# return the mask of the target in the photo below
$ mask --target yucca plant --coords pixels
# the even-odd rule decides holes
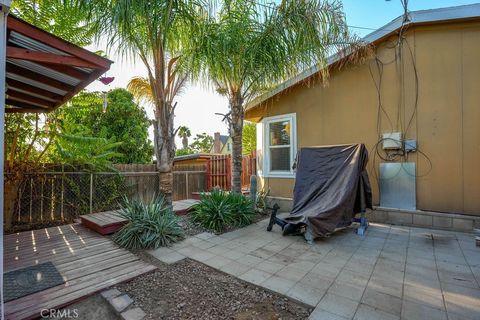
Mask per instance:
[[[156,197],[151,202],[147,203],[137,200],[132,200],[124,199],[124,204],[118,213],[128,220],[127,224],[114,234],[113,239],[116,243],[123,247],[131,249],[153,249],[162,246],[167,246],[180,240],[183,238],[183,230],[180,224],[180,218],[174,214],[171,208],[167,206],[163,197]]]
[[[232,208],[227,192],[215,188],[210,194],[201,194],[200,202],[194,205],[191,216],[191,221],[198,223],[203,227],[218,232],[223,231],[227,226],[231,225],[233,221]]]
[[[232,218],[235,225],[240,226],[245,226],[251,224],[254,220],[256,213],[252,206],[252,202],[250,198],[246,197],[243,194],[231,193],[229,195],[229,201],[232,208]]]
[[[191,216],[192,221],[198,223],[203,227],[218,232],[223,232],[226,228],[234,226],[244,226],[252,223],[256,212],[252,208],[251,200],[240,194],[235,194],[216,189],[214,189],[211,193],[202,194],[200,201],[193,208]]]

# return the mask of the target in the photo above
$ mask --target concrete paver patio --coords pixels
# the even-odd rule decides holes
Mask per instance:
[[[480,319],[480,248],[476,247],[473,235],[465,233],[371,223],[366,236],[362,237],[355,234],[352,227],[336,233],[329,238],[316,240],[313,245],[309,245],[300,237],[283,237],[278,226],[271,232],[266,232],[267,219],[256,224],[218,236],[208,233],[203,233],[176,244],[169,248],[160,248],[149,253],[165,263],[173,263],[187,257],[198,261],[244,280],[315,307],[309,319],[409,319]]]

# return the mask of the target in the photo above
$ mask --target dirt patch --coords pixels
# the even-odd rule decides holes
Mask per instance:
[[[97,319],[108,320],[121,320],[120,316],[116,313],[112,306],[99,294],[95,295],[87,298],[79,302],[72,304],[53,313],[49,319],[66,319],[89,320]]]
[[[192,222],[189,216],[190,215],[181,215],[183,216],[178,216],[180,217],[180,221],[179,223],[182,227],[184,231],[184,234],[186,238],[205,232],[208,232],[208,230],[202,227],[200,224]]]
[[[131,296],[137,306],[143,309],[147,315],[147,319],[260,319],[307,319],[311,311],[308,307],[271,292],[255,286],[236,278],[218,271],[200,263],[187,259],[172,265],[167,265],[142,254],[141,257],[156,265],[159,269],[116,287]]]

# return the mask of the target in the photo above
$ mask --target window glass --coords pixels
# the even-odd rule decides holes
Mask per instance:
[[[270,141],[270,146],[286,145],[290,145],[290,121],[280,121],[278,122],[274,122],[270,123],[269,129]]]
[[[276,122],[271,122],[269,125],[269,137],[270,159],[270,171],[290,171],[291,167],[290,158],[291,151],[290,147],[291,143],[291,124],[289,120],[284,120]]]
[[[290,160],[290,147],[283,147],[281,148],[271,148],[270,153],[271,162],[271,166],[270,170],[273,171],[290,171],[291,167]]]

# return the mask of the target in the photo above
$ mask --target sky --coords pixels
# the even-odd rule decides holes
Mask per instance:
[[[228,113],[228,102],[226,98],[216,93],[213,89],[200,84],[190,83],[176,100],[177,104],[175,112],[175,127],[186,126],[190,128],[192,136],[205,132],[211,135],[215,132],[219,132],[223,134],[228,134],[227,125],[221,121],[222,117],[214,113]],[[403,9],[400,0],[342,0],[348,25],[351,26],[351,30],[360,36],[364,36],[376,29],[383,26],[403,13]],[[125,88],[129,80],[135,76],[146,76],[146,70],[141,62],[133,63],[111,52],[108,57],[115,62],[107,75],[115,77],[113,83],[106,87],[97,80],[86,89],[94,91],[104,91],[119,87]],[[480,1],[458,0],[409,0],[409,11],[439,8],[476,3]],[[104,44],[91,45],[88,49],[108,51]],[[153,119],[153,110],[145,105],[148,115]],[[178,136],[176,140],[177,146],[182,145]]]

